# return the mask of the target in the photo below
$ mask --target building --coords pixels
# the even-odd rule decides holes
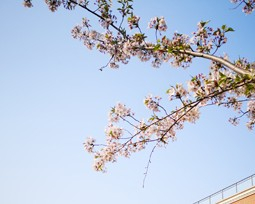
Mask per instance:
[[[227,187],[196,202],[193,204],[255,204],[255,174],[252,175]]]
[[[245,190],[221,201],[217,202],[217,204],[255,204],[255,186],[252,187]]]

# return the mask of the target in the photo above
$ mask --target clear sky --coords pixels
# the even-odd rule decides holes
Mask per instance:
[[[192,67],[186,70],[176,69],[166,64],[159,69],[152,68],[149,63],[140,63],[136,58],[127,65],[122,65],[119,70],[105,69],[102,73],[97,69],[106,64],[108,57],[96,51],[89,51],[79,41],[72,39],[70,31],[74,25],[78,24],[83,16],[92,17],[92,22],[97,23],[96,19],[81,10],[69,11],[62,9],[55,13],[49,11],[43,1],[34,1],[34,8],[28,10],[21,5],[22,1],[3,1],[0,7],[0,60],[0,204],[49,204],[53,203],[70,204],[98,203],[147,204],[161,203],[166,204],[190,204],[235,182],[254,173],[255,138],[254,131],[248,131],[243,124],[235,127],[228,123],[228,118],[234,114],[223,108],[209,108],[202,111],[201,119],[194,125],[189,125],[177,135],[177,141],[169,144],[167,148],[160,149],[154,153],[145,188],[142,188],[143,175],[150,151],[144,151],[128,159],[120,159],[117,163],[109,165],[107,174],[94,172],[92,168],[92,158],[83,149],[82,144],[86,137],[92,135],[100,141],[104,141],[104,129],[107,124],[107,114],[111,107],[118,101],[125,103],[135,111],[140,118],[147,113],[142,101],[148,93],[164,96],[166,90],[177,82],[185,82],[192,74],[208,69],[209,61],[195,61]],[[171,0],[143,1],[135,1],[135,11],[141,18],[142,25],[145,29],[150,18],[156,16],[165,16],[169,28],[168,33],[176,31],[189,34],[196,29],[196,24],[201,20],[211,20],[211,25],[216,26],[227,24],[237,30],[229,35],[228,44],[221,49],[219,54],[226,53],[234,60],[243,55],[251,61],[255,61],[255,14],[247,15],[243,14],[240,8],[233,10],[234,6],[227,0]]]

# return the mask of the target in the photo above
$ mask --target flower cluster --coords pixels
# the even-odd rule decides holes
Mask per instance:
[[[127,106],[121,103],[117,103],[117,105],[112,108],[109,114],[109,122],[116,122],[114,123],[119,122],[120,119],[123,118],[127,117],[128,116],[133,115],[133,113],[131,113],[131,109],[126,107]]]
[[[87,152],[92,153],[95,145],[95,141],[96,142],[94,138],[90,137],[88,137],[84,143],[83,142],[84,148]]]
[[[178,99],[183,98],[187,96],[188,92],[183,86],[182,84],[176,84],[176,85],[174,88],[173,86],[168,89],[167,92],[170,101],[174,99]]]
[[[93,163],[94,170],[99,171],[105,172],[106,170],[105,164],[108,162],[115,162],[117,157],[116,152],[118,152],[122,145],[116,142],[110,142],[112,143],[108,143],[107,146],[106,146],[99,151],[95,152],[94,157],[94,165]]]
[[[202,21],[198,23],[196,32],[193,32],[193,36],[190,40],[191,45],[196,46],[196,50],[199,52],[208,53],[210,53],[213,48],[215,48],[214,54],[223,44],[225,44],[227,41],[226,33],[234,31],[234,29],[225,25],[224,25],[220,28],[215,29],[215,30],[211,27],[208,26],[209,21],[206,22]]]
[[[123,136],[123,132],[122,128],[117,127],[112,125],[111,123],[110,126],[109,124],[105,131],[106,132],[106,136],[110,139],[108,140],[116,139],[114,140],[121,138],[122,134]]]
[[[234,3],[239,5],[244,4],[243,11],[244,13],[249,14],[250,14],[254,11],[255,7],[255,0],[230,0],[231,3]]]
[[[128,18],[128,24],[130,29],[132,29],[137,28],[139,23],[140,17],[133,15],[132,16]]]
[[[45,0],[45,2],[48,6],[49,10],[52,10],[50,11],[54,12],[59,8],[57,7],[61,6],[62,1],[60,0]]]
[[[144,99],[144,103],[145,105],[148,109],[154,111],[152,112],[157,112],[161,111],[159,109],[159,102],[161,99],[161,97],[155,96],[157,97],[153,97],[150,95]]]
[[[247,104],[247,106],[248,116],[250,120],[247,124],[247,126],[249,129],[253,129],[255,122],[255,102],[253,98],[253,101],[249,101]]]
[[[23,5],[25,7],[29,8],[33,7],[33,5],[31,1],[32,0],[24,0]]]
[[[165,21],[164,17],[155,17],[151,19],[148,25],[148,28],[152,28],[157,30],[160,31],[166,31],[167,29],[166,21]]]

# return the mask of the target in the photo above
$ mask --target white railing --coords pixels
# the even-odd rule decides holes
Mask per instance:
[[[255,174],[252,175],[235,183],[227,187],[200,200],[192,204],[214,204],[219,201],[231,196],[238,193],[255,185]]]

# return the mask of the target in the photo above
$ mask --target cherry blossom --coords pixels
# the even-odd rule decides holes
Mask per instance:
[[[63,2],[60,0],[45,0],[45,2],[48,6],[49,10],[52,10],[50,11],[55,12],[61,4]]]
[[[31,1],[32,0],[24,0],[23,5],[25,6],[23,7],[28,7],[29,8],[33,7],[33,5]]]
[[[158,97],[154,97],[154,99],[151,95],[149,96],[144,99],[144,103],[148,109],[152,110],[153,112],[157,112],[161,111],[159,109],[159,100],[162,98]]]
[[[93,168],[97,171],[106,171],[106,164],[110,162],[116,162],[119,156],[129,157],[134,153],[142,150],[151,144],[155,145],[150,154],[157,148],[164,147],[171,141],[175,141],[178,130],[183,129],[186,123],[195,123],[200,117],[201,109],[213,105],[232,109],[237,115],[228,119],[234,125],[238,125],[240,118],[246,118],[246,127],[253,130],[255,122],[255,62],[250,62],[244,58],[233,60],[229,59],[227,55],[218,54],[220,48],[228,42],[227,36],[230,32],[234,32],[233,28],[224,25],[214,28],[210,26],[210,21],[198,21],[195,31],[188,35],[176,32],[172,35],[162,35],[167,29],[165,17],[153,17],[148,24],[149,32],[154,33],[155,39],[148,38],[149,35],[142,31],[140,25],[143,19],[134,14],[132,0],[118,0],[118,15],[113,12],[112,0],[95,0],[94,4],[86,0],[44,0],[50,10],[54,13],[61,5],[70,10],[78,7],[97,17],[103,31],[99,29],[94,29],[88,18],[83,18],[81,23],[70,30],[73,38],[79,40],[89,49],[96,49],[101,53],[109,56],[109,62],[99,70],[108,67],[114,69],[119,68],[121,64],[127,64],[132,57],[136,57],[142,62],[150,61],[153,67],[158,68],[164,63],[168,63],[174,67],[188,68],[196,58],[202,58],[211,61],[208,71],[191,77],[188,81],[171,85],[166,91],[165,97],[170,106],[163,103],[163,97],[159,96],[148,95],[143,101],[145,106],[149,111],[149,116],[144,118],[137,118],[134,112],[123,103],[118,103],[109,111],[108,122],[104,133],[106,138],[104,145],[100,145],[90,136],[84,143],[85,150],[94,155],[94,161]],[[243,7],[243,12],[249,14],[253,12],[255,7],[255,0],[231,0],[231,2]],[[33,7],[31,0],[24,0],[23,5],[27,7]]]
[[[128,18],[128,24],[130,29],[138,28],[138,24],[139,24],[140,17],[133,15],[132,16]]]
[[[238,4],[238,6],[243,5],[244,5],[242,10],[243,10],[244,13],[249,14],[250,14],[254,11],[255,7],[255,0],[230,0],[231,3]]]
[[[88,137],[84,143],[84,147],[87,152],[92,153],[93,151],[93,150],[95,143],[95,139],[91,137]]]
[[[167,29],[167,27],[164,17],[155,17],[151,19],[148,25],[148,28],[150,28],[153,29],[151,28],[161,31],[166,31]]]

